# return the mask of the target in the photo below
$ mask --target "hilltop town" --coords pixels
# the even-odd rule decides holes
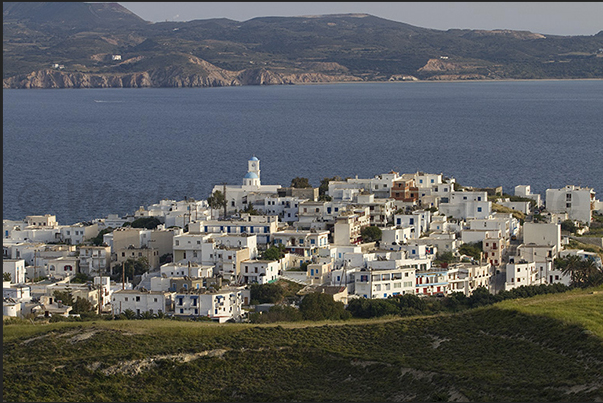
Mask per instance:
[[[559,189],[547,189],[544,199],[526,184],[515,186],[513,195],[504,194],[502,188],[469,188],[442,174],[389,172],[369,178],[325,178],[319,187],[312,187],[306,178],[294,177],[290,187],[262,184],[259,158],[250,158],[241,185],[216,185],[207,200],[162,200],[124,217],[114,214],[70,225],[60,225],[51,211],[19,221],[3,219],[3,316],[24,318],[80,316],[81,307],[100,314],[150,318],[160,316],[242,322],[248,320],[249,313],[267,309],[252,298],[250,288],[286,280],[299,285],[301,298],[313,292],[325,293],[346,305],[354,299],[385,299],[402,295],[447,297],[457,293],[470,297],[478,288],[494,294],[524,286],[557,284],[572,285],[578,280],[561,263],[570,257],[591,262],[601,271],[603,206],[591,188],[569,185]],[[287,301],[295,309],[299,301]]]

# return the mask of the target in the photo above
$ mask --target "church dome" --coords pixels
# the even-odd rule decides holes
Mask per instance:
[[[256,173],[252,172],[248,172],[244,177],[246,179],[258,179],[258,177]]]
[[[250,160],[251,161],[259,161],[257,157],[253,156]]]

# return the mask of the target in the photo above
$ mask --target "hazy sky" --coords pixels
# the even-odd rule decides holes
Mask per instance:
[[[556,35],[594,35],[603,29],[603,2],[404,2],[216,2],[120,2],[121,5],[145,20],[154,22],[167,21],[185,21],[216,18],[226,18],[238,21],[245,21],[256,17],[277,16],[295,16],[352,13],[364,13],[420,27],[444,30],[453,28],[468,29],[501,29],[524,30],[536,33]]]

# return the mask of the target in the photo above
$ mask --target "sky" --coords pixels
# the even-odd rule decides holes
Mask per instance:
[[[145,20],[153,22],[172,21],[186,21],[217,18],[226,18],[238,21],[244,21],[257,17],[363,13],[420,27],[442,30],[453,29],[481,29],[485,30],[502,29],[529,31],[546,35],[594,35],[603,29],[603,2],[358,2],[120,2],[121,5]]]

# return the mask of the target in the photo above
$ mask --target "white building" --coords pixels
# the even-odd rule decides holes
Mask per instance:
[[[306,231],[302,230],[283,230],[272,233],[272,237],[276,245],[281,245],[285,246],[287,252],[299,255],[307,259],[318,254],[318,248],[329,248],[329,240],[328,238],[330,231],[326,230],[323,231],[311,230]]]
[[[252,259],[254,260],[248,260],[241,262],[241,273],[242,283],[247,284],[265,284],[275,282],[279,277],[280,264],[279,261],[260,260]]]
[[[403,245],[407,243],[412,239],[415,238],[415,227],[414,226],[401,228],[398,227],[382,228],[382,237],[380,243],[380,248],[384,249],[393,250],[401,250]]]
[[[354,245],[362,242],[361,233],[362,229],[370,225],[370,214],[367,207],[363,209],[357,209],[354,211],[347,211],[339,215],[335,220],[333,228],[334,233],[333,236],[334,245]]]
[[[435,267],[428,270],[423,270],[415,272],[416,282],[416,295],[426,295],[447,294],[449,293],[448,280],[448,268],[435,268]]]
[[[530,244],[554,246],[557,252],[561,249],[561,228],[560,224],[554,223],[534,223],[526,222],[523,226],[523,244]]]
[[[113,292],[111,299],[112,314],[117,315],[123,313],[128,309],[132,311],[138,316],[145,312],[149,312],[153,314],[164,313],[172,311],[171,306],[172,304],[171,293],[156,291],[134,290],[120,290]]]
[[[456,263],[448,266],[448,292],[451,293],[458,292],[462,293],[466,296],[470,296],[477,288],[482,287],[486,288],[491,292],[493,292],[492,286],[490,282],[492,271],[490,264],[464,263]]]
[[[365,269],[353,273],[355,285],[354,290],[354,294],[365,298],[387,298],[391,296],[409,294],[415,294],[415,273],[416,269],[411,267],[400,267],[392,269]]]
[[[79,249],[79,267],[81,272],[88,275],[106,274],[110,270],[111,256],[111,246],[81,246]]]
[[[506,281],[504,287],[505,291],[522,286],[529,286],[538,284],[538,270],[535,262],[527,262],[523,261],[518,263],[508,263],[506,266]]]
[[[447,216],[451,216],[458,219],[465,219],[465,220],[474,218],[479,219],[484,219],[490,217],[492,202],[488,201],[487,192],[483,191],[452,191],[448,203],[440,203],[439,208],[440,213]]]
[[[225,194],[225,198],[227,203],[226,207],[227,213],[233,213],[239,210],[246,210],[251,194],[263,194],[264,196],[277,195],[281,185],[262,185],[260,173],[260,160],[254,156],[248,162],[248,171],[243,179],[243,184],[239,186],[233,185],[217,185],[213,188],[212,193],[219,191]]]
[[[79,272],[78,267],[79,262],[77,257],[64,256],[48,260],[47,269],[45,275],[55,279],[64,279],[68,277],[73,277]]]
[[[176,277],[182,277],[203,278],[212,277],[214,274],[214,265],[203,265],[190,261],[186,263],[176,262],[163,264],[160,268],[160,276],[167,278]]]
[[[567,212],[569,215],[569,219],[579,221],[588,224],[592,221],[592,211],[594,210],[595,196],[595,191],[591,188],[585,188],[569,185],[559,189],[546,189],[546,210],[553,213],[560,213]]]
[[[260,216],[245,214],[241,214],[241,219],[203,221],[193,222],[189,224],[189,233],[206,233],[219,234],[223,233],[230,234],[253,234],[257,236],[257,243],[265,245],[271,241],[271,234],[278,230],[278,216]]]
[[[20,284],[25,283],[26,274],[25,265],[25,260],[21,259],[3,259],[3,273],[10,273],[10,283],[15,284]]]
[[[245,301],[249,297],[243,287],[225,287],[217,291],[213,292],[193,291],[186,293],[176,293],[174,297],[174,314],[180,316],[205,316],[217,321],[223,323],[231,319],[236,321],[240,321],[243,313],[242,307]]]
[[[542,206],[541,195],[539,194],[532,194],[530,185],[519,185],[514,187],[514,195],[517,196],[532,199],[535,203],[537,208]]]

